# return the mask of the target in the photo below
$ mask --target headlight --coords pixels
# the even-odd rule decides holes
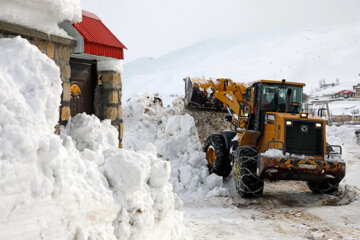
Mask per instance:
[[[301,113],[301,118],[307,118],[308,117],[308,113]]]
[[[322,125],[321,123],[317,123],[316,122],[315,127],[319,128],[323,126]]]
[[[292,125],[292,121],[287,120],[286,123],[287,126],[291,126]]]

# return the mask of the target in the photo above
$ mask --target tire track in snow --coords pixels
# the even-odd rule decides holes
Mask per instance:
[[[264,218],[276,223],[273,230],[281,234],[288,235],[300,235],[302,239],[358,239],[360,235],[360,228],[349,224],[349,220],[347,220],[347,216],[341,216],[337,218],[337,223],[327,220],[326,212],[331,211],[340,211],[349,204],[355,201],[359,195],[359,190],[353,187],[343,186],[339,194],[333,195],[315,195],[308,191],[305,183],[299,182],[293,182],[283,181],[285,182],[266,183],[267,188],[262,199],[258,199],[244,200],[234,196],[234,205],[243,209],[250,209],[261,212]],[[310,211],[316,208],[320,214],[315,214]],[[356,203],[355,207],[360,211],[360,205]]]

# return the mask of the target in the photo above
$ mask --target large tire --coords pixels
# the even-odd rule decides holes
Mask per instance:
[[[311,191],[316,194],[332,194],[336,193],[339,189],[339,183],[321,182],[307,182],[308,186]]]
[[[208,165],[210,173],[214,173],[218,175],[223,177],[227,177],[230,173],[232,168],[231,165],[229,155],[229,151],[226,147],[226,145],[225,140],[223,136],[219,134],[213,134],[208,137],[206,141],[203,149],[206,154],[206,158],[208,162]]]
[[[234,154],[234,162],[233,166],[234,170],[234,174],[233,175],[236,188],[241,197],[246,198],[250,198],[261,197],[263,193],[264,181],[258,177],[256,173],[257,167],[257,159],[258,153],[254,147],[238,147]]]

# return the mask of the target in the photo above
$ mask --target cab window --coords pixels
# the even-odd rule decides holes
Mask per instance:
[[[262,110],[270,112],[283,112],[298,113],[302,111],[302,90],[303,90],[302,86],[291,85],[285,84],[263,84],[262,89],[262,101],[261,106]]]

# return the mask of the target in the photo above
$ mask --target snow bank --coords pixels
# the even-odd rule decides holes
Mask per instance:
[[[209,175],[207,164],[198,136],[194,120],[190,115],[184,113],[184,108],[181,99],[175,100],[172,108],[162,108],[162,106],[153,95],[149,94],[135,96],[127,102],[123,104],[123,115],[125,128],[123,144],[125,148],[131,149],[137,151],[151,152],[156,153],[162,159],[170,162],[171,166],[171,173],[170,180],[174,187],[174,191],[186,202],[201,196],[216,196],[228,194],[228,190],[223,187],[223,182],[222,178],[213,174]]]
[[[80,0],[34,0],[30,1],[16,0],[1,0],[0,3],[1,6],[0,11],[0,20],[7,22],[21,25],[36,29],[50,34],[54,34],[64,36],[68,36],[63,30],[58,27],[58,23],[68,19],[71,22],[80,22],[82,17],[81,6]]]
[[[360,184],[360,180],[358,176],[360,169],[360,158],[359,160],[360,152],[360,148],[356,138],[355,130],[356,126],[346,125],[338,126],[327,126],[327,143],[334,145],[339,145],[343,148],[343,153],[341,157],[346,163],[346,172],[345,177],[340,183],[343,190],[347,195],[343,199],[353,201],[357,199],[359,202]]]
[[[118,143],[118,133],[111,124],[111,120],[106,120],[100,121],[96,116],[92,115],[90,116],[84,113],[75,116],[71,120],[66,127],[66,134],[72,137],[75,142],[78,149],[82,151],[88,149],[101,152],[106,149],[116,147]]]
[[[327,126],[326,131],[327,138],[327,142],[332,145],[353,145],[357,144],[356,134],[355,133],[355,129],[350,126],[342,125],[344,126]]]
[[[53,61],[49,59],[26,41],[16,36],[13,40],[7,39],[0,40],[0,83],[2,87],[0,91],[0,145],[0,199],[1,203],[0,220],[0,238],[12,239],[23,238],[35,238],[41,234],[46,239],[65,239],[80,233],[95,237],[100,234],[105,238],[111,239],[113,230],[112,221],[116,215],[117,207],[103,175],[97,170],[97,166],[91,162],[83,160],[68,136],[62,139],[52,133],[58,120],[58,107],[60,103],[61,83],[59,70]],[[94,221],[101,224],[93,226]],[[96,216],[95,212],[101,213]]]
[[[184,234],[183,217],[182,211],[174,210],[175,204],[172,185],[169,182],[170,165],[156,157],[155,152],[135,152],[117,148],[118,144],[117,137],[118,133],[109,120],[101,121],[94,116],[90,116],[85,114],[79,114],[72,118],[62,133],[63,136],[69,134],[72,138],[83,159],[97,164],[99,170],[106,178],[108,186],[113,192],[113,197],[116,205],[120,207],[116,217],[113,218],[114,235],[118,239],[149,239],[149,236],[159,235],[158,239],[175,239],[182,238]]]
[[[100,122],[96,117],[80,114],[71,119],[67,127],[62,129],[60,137],[52,133],[59,117],[58,108],[60,103],[61,83],[59,70],[55,63],[23,39],[17,37],[13,39],[0,39],[0,46],[0,113],[0,201],[0,239],[36,239],[40,237],[44,239],[147,239],[157,236],[153,239],[181,239],[184,234],[183,214],[174,209],[176,203],[169,180],[170,164],[157,158],[154,152],[138,153],[117,148],[117,130],[111,126],[109,121]]]

